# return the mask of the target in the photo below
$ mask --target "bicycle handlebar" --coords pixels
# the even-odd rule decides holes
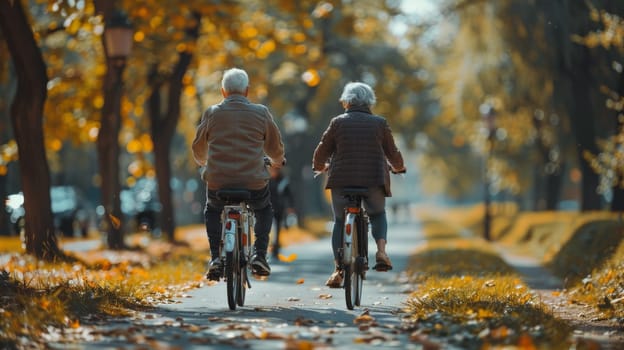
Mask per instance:
[[[273,166],[272,160],[268,156],[264,156],[264,158],[263,158],[265,166]],[[284,158],[281,164],[281,166],[285,166],[286,164],[286,158]]]
[[[399,171],[395,171],[391,169],[390,168],[391,173],[395,174],[396,175],[402,175],[406,174],[407,170],[405,169],[403,169]],[[327,167],[326,169],[320,170],[314,170],[314,176],[315,178],[319,175],[327,170]]]

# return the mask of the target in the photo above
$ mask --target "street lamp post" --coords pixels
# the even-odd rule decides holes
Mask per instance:
[[[119,195],[121,191],[119,176],[119,164],[118,160],[120,149],[118,138],[121,122],[121,100],[123,92],[123,72],[125,68],[127,58],[131,51],[133,38],[133,28],[126,14],[122,11],[115,9],[107,16],[104,32],[104,42],[108,71],[104,86],[104,105],[102,109],[101,125],[97,141],[99,154],[102,200],[105,211],[105,219],[107,223],[107,242],[110,249],[120,249],[124,246],[122,229],[120,220],[122,216]]]
[[[479,108],[487,133],[484,168],[484,230],[483,234],[485,240],[490,241],[491,239],[491,210],[490,205],[491,201],[490,188],[490,177],[489,171],[496,128],[495,123],[495,112],[493,106],[488,103],[483,103]]]
[[[133,28],[125,12],[118,10],[114,10],[106,22],[104,34],[106,47],[106,53],[109,60],[117,67],[121,67],[125,66],[125,62],[132,48],[133,36]]]

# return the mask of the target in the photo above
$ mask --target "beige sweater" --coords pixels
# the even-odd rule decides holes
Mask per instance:
[[[212,106],[205,111],[197,128],[195,138],[192,144],[193,157],[198,165],[207,167],[202,177],[210,190],[216,190],[224,188],[244,188],[254,190],[261,189],[267,185],[270,175],[263,161],[265,154],[276,164],[281,164],[284,159],[284,147],[279,129],[267,107],[249,102],[247,98],[241,95],[230,95],[220,103]]]

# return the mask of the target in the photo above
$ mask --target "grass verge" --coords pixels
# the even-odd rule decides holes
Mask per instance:
[[[19,254],[3,255],[6,262],[0,272],[0,348],[13,348],[34,342],[44,343],[50,338],[50,334],[63,334],[70,330],[79,328],[85,324],[107,317],[127,316],[138,310],[144,310],[157,303],[171,302],[175,298],[183,295],[184,291],[201,286],[207,254],[193,251],[187,246],[165,244],[158,242],[159,249],[138,249],[120,252],[106,251],[94,251],[89,253],[97,257],[89,261],[79,260],[72,262],[44,263],[26,255]]]
[[[411,259],[409,265],[414,267],[409,273],[410,281],[418,284],[418,289],[410,295],[406,304],[409,317],[409,326],[414,330],[413,337],[417,337],[421,334],[438,338],[465,349],[478,349],[511,346],[527,349],[546,348],[550,349],[569,348],[568,338],[572,329],[567,323],[556,318],[537,298],[507,264],[482,241],[474,238],[462,238],[458,229],[438,220],[423,220],[423,229],[428,240]]]

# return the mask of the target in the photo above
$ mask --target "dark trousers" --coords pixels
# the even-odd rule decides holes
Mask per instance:
[[[274,257],[278,256],[281,248],[280,241],[280,233],[283,223],[283,219],[282,215],[277,213],[277,210],[274,214],[273,221],[275,226],[274,227],[274,231],[275,233],[273,249],[272,253]]]
[[[256,222],[254,228],[255,238],[254,249],[257,254],[266,255],[269,241],[269,234],[272,223],[273,211],[271,206],[269,189],[268,186],[260,190],[251,190],[251,199],[247,202],[255,214]],[[222,230],[221,215],[225,203],[216,197],[216,191],[208,190],[207,195],[206,206],[204,211],[205,223],[210,246],[211,254],[213,258],[218,256]]]

